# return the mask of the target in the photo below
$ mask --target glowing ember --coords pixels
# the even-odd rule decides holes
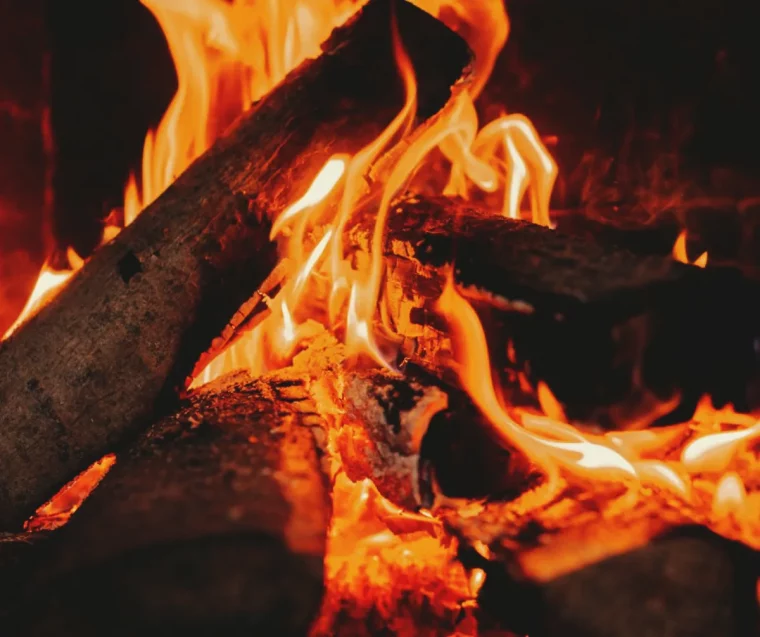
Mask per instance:
[[[27,531],[53,530],[64,525],[101,481],[116,462],[116,456],[112,454],[102,458],[88,468],[57,493],[51,500],[39,508],[34,515],[24,526]]]

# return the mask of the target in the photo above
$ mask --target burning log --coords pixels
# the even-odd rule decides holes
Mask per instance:
[[[704,528],[677,522],[677,514],[661,517],[663,502],[657,496],[655,506],[644,506],[606,521],[587,510],[575,518],[571,511],[564,522],[565,528],[545,529],[532,517],[522,525],[504,504],[488,505],[482,514],[468,520],[454,516],[448,518],[471,546],[462,552],[462,560],[472,568],[482,568],[487,575],[478,599],[484,619],[519,633],[547,637],[580,634],[590,637],[630,637],[646,634],[674,637],[722,635],[744,637],[755,634],[760,620],[756,590],[760,563],[757,554],[744,545],[721,537]],[[497,516],[506,514],[499,532]],[[555,508],[571,510],[559,500]]]
[[[324,551],[330,507],[326,485],[311,431],[315,417],[303,416],[298,405],[298,380],[288,377],[253,380],[241,374],[223,378],[194,393],[182,410],[153,426],[124,454],[65,527],[52,533],[49,539],[22,560],[16,573],[5,571],[3,578],[20,580],[8,626],[22,626],[24,635],[60,634],[99,635],[107,625],[113,634],[132,635],[160,630],[173,634],[305,634],[322,598]]]
[[[433,307],[446,279],[445,264],[455,264],[454,280],[478,311],[488,333],[493,364],[501,372],[504,387],[516,387],[521,376],[535,388],[539,380],[547,383],[572,419],[597,423],[604,427],[640,427],[672,409],[680,395],[682,415],[689,416],[701,395],[710,394],[718,404],[729,401],[746,410],[751,397],[757,395],[758,361],[755,346],[758,336],[758,286],[733,270],[697,268],[678,263],[667,257],[638,255],[531,224],[495,216],[457,199],[410,197],[398,203],[388,221],[386,233],[386,294],[395,328],[405,339],[402,354],[445,377],[451,353],[440,318]],[[355,246],[367,246],[366,230],[358,226],[351,237]]]
[[[380,494],[394,504],[411,510],[431,506],[438,490],[448,496],[478,498],[487,496],[513,494],[532,486],[536,477],[531,466],[521,454],[493,443],[487,423],[467,395],[414,365],[405,366],[402,374],[379,368],[363,369],[348,365],[343,346],[337,344],[332,336],[326,334],[315,339],[305,350],[295,357],[293,369],[303,378],[319,412],[325,415],[321,446],[325,451],[336,455],[344,472],[354,482],[370,479]]]
[[[336,31],[319,59],[304,63],[242,119],[230,133],[201,157],[117,239],[97,252],[65,289],[0,348],[0,466],[0,529],[18,525],[67,480],[135,432],[151,414],[171,403],[201,354],[213,344],[238,309],[255,293],[276,262],[276,249],[269,241],[270,217],[289,203],[296,187],[334,152],[355,152],[375,138],[404,104],[403,84],[395,64],[391,17],[395,13],[401,40],[418,75],[418,116],[425,117],[442,107],[470,59],[466,45],[439,22],[406,2],[374,0],[348,25]]]

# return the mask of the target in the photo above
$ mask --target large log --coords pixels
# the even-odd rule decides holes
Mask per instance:
[[[620,488],[612,486],[594,489],[594,497],[581,499],[570,489],[542,508],[527,513],[518,503],[490,502],[475,516],[472,511],[460,516],[455,510],[446,514],[447,522],[464,543],[460,557],[469,568],[482,568],[487,575],[478,599],[485,618],[518,633],[550,637],[572,634],[619,637],[648,634],[672,637],[723,635],[745,637],[756,634],[759,619],[756,589],[760,564],[757,553],[738,542],[729,540],[690,523],[689,516],[677,511],[662,493],[642,498],[630,508],[620,507]]]
[[[458,200],[412,196],[398,202],[390,216],[386,232],[386,292],[396,330],[405,338],[401,354],[444,376],[452,357],[445,327],[434,307],[446,278],[445,264],[453,264],[455,281],[477,309],[486,328],[493,364],[505,389],[515,389],[515,400],[521,399],[518,380],[521,374],[535,387],[540,380],[547,383],[573,420],[609,427],[644,426],[663,404],[672,406],[680,394],[680,410],[673,417],[688,417],[700,396],[708,392],[719,405],[728,400],[741,409],[755,406],[760,398],[760,364],[755,346],[760,333],[760,287],[732,269],[713,268],[703,269],[678,263],[667,256],[645,256],[524,222],[507,219]],[[368,245],[367,230],[361,223],[352,232],[352,243],[360,249]]]
[[[276,250],[269,240],[269,216],[281,211],[332,153],[355,152],[371,141],[402,107],[405,92],[396,65],[390,19],[395,13],[399,33],[419,77],[419,118],[439,110],[471,58],[464,42],[433,18],[405,2],[374,0],[351,23],[335,32],[320,58],[302,64],[192,166],[114,241],[100,250],[56,298],[0,347],[0,467],[0,529],[15,527],[67,480],[141,427],[150,414],[173,400],[201,353],[207,350],[237,310],[252,296],[276,262]]]
[[[282,634],[302,635],[319,609],[323,586],[323,560],[331,506],[312,431],[315,416],[304,416],[292,391],[299,381],[290,378],[253,380],[241,373],[215,382],[195,392],[180,411],[149,428],[117,461],[105,478],[66,525],[15,559],[16,567],[4,570],[2,581],[8,584],[2,606],[11,612],[5,617],[3,634],[44,635],[54,634],[101,635],[105,626],[111,635],[159,634],[218,635]],[[10,545],[0,547],[0,557],[15,558]]]

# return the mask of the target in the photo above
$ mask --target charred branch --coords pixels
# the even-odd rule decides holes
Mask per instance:
[[[426,117],[441,107],[471,58],[464,42],[432,17],[405,2],[374,0],[351,23],[335,32],[321,57],[300,66],[238,122],[236,127],[202,156],[117,239],[100,250],[57,297],[0,347],[0,466],[0,529],[17,526],[66,481],[142,427],[151,414],[172,403],[202,352],[207,351],[236,311],[252,296],[276,263],[276,249],[269,241],[270,217],[281,210],[331,153],[356,151],[372,140],[404,104],[403,86],[395,62],[391,24],[392,15],[419,79],[419,117]]]
[[[242,374],[224,378],[194,393],[182,410],[151,427],[119,460],[67,525],[15,562],[23,568],[4,570],[3,579],[16,582],[13,612],[6,624],[25,635],[69,634],[86,635],[112,634],[131,635],[159,632],[194,635],[303,634],[319,607],[322,594],[324,547],[330,511],[328,493],[308,420],[292,395],[296,380],[252,380]]]

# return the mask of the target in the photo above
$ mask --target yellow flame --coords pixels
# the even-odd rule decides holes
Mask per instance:
[[[68,269],[56,270],[52,269],[48,263],[44,264],[24,307],[14,322],[6,331],[0,340],[5,340],[23,323],[36,313],[39,309],[55,296],[70,278],[74,272],[78,271],[83,265],[83,259],[70,247],[67,252]]]
[[[722,472],[727,469],[742,446],[753,440],[760,438],[760,421],[753,426],[746,429],[717,433],[700,437],[687,445],[682,452],[681,460],[686,470],[692,473],[701,473]]]
[[[712,507],[713,514],[719,519],[725,518],[731,515],[736,517],[740,517],[747,500],[747,493],[743,482],[740,476],[735,472],[729,472],[722,477],[716,486]]]
[[[342,156],[336,156],[329,159],[319,172],[305,194],[281,213],[272,226],[270,238],[276,237],[285,225],[304,211],[309,209],[324,201],[341,179],[346,169],[346,159]]]

